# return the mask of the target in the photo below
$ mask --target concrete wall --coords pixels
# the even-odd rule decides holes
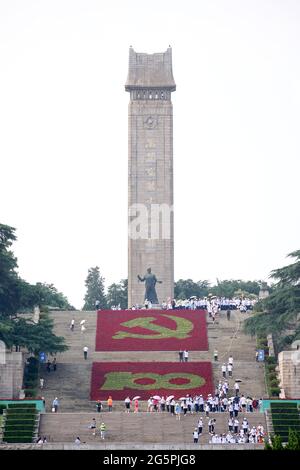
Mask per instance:
[[[0,364],[0,398],[7,399],[19,399],[20,390],[22,389],[24,366],[24,360],[22,352],[6,352],[5,357],[5,362]]]
[[[292,398],[296,399],[300,398],[300,350],[293,350],[291,351],[282,351],[278,356],[278,360],[280,381],[280,385],[284,390],[284,394],[286,398]]]

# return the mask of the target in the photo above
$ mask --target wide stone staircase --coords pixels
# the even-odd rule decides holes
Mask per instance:
[[[45,380],[45,387],[40,393],[45,398],[47,414],[41,415],[40,434],[48,437],[51,442],[73,442],[78,434],[85,443],[99,441],[99,436],[94,437],[88,427],[93,417],[97,418],[97,424],[103,419],[108,427],[108,438],[111,442],[144,443],[191,443],[193,430],[198,418],[194,415],[182,417],[180,422],[167,413],[146,413],[146,402],[140,402],[140,414],[124,413],[124,403],[114,401],[114,411],[110,413],[106,412],[107,408],[104,402],[104,413],[98,414],[94,403],[89,400],[92,362],[106,361],[149,361],[153,362],[166,361],[178,361],[178,351],[157,351],[95,352],[95,337],[97,317],[96,312],[56,312],[50,313],[55,323],[55,333],[60,336],[64,336],[70,348],[67,352],[57,355],[57,370],[48,373],[44,364],[41,375]],[[229,322],[224,312],[219,314],[214,325],[207,315],[209,351],[189,351],[189,361],[211,361],[213,365],[214,383],[222,380],[221,365],[228,360],[229,354],[233,354],[234,362],[233,378],[228,381],[233,396],[233,386],[235,379],[240,379],[240,392],[253,398],[261,398],[265,396],[264,368],[262,364],[255,362],[255,341],[243,333],[242,326],[244,319],[249,315],[234,311]],[[217,418],[216,433],[227,431],[227,413],[218,413],[214,416]],[[265,419],[263,414],[256,412],[247,414],[250,425],[257,425],[260,421],[265,427]],[[55,397],[60,400],[59,413],[50,413],[52,402]],[[83,359],[83,346],[89,347],[88,360]],[[200,443],[207,443],[209,439],[207,427]],[[216,348],[219,354],[219,362],[214,362],[213,353]],[[84,319],[86,329],[82,334],[79,323]],[[72,332],[69,327],[73,317],[75,321],[75,328]]]
[[[48,413],[41,415],[40,428],[40,436],[46,436],[49,443],[54,443],[74,442],[78,435],[83,443],[101,443],[98,430],[95,437],[92,430],[88,428],[91,423],[93,418],[96,418],[97,428],[103,421],[107,427],[106,443],[125,443],[134,445],[139,444],[189,444],[193,443],[193,438],[192,434],[194,429],[197,425],[200,415],[202,415],[204,424],[203,433],[199,441],[200,444],[208,444],[210,437],[208,433],[207,418],[201,413],[182,416],[179,422],[175,417],[166,412],[162,413],[149,413],[145,412],[133,413],[126,413],[123,411],[112,411],[114,412],[94,413]],[[228,413],[211,413],[211,417],[216,418],[215,432],[218,434],[227,432]],[[264,414],[259,412],[245,413],[250,426],[257,426],[260,422],[265,428],[265,421]],[[240,414],[239,418],[240,424],[242,421],[242,415]]]

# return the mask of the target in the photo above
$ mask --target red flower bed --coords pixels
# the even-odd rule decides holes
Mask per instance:
[[[174,395],[176,400],[187,394],[193,395],[201,393],[204,397],[213,392],[212,367],[210,362],[189,362],[185,363],[157,362],[140,362],[136,363],[116,362],[106,363],[93,363],[92,369],[91,388],[90,400],[107,400],[110,394],[114,400],[124,400],[128,395],[131,399],[136,395],[140,396],[142,400],[146,400],[151,396],[157,394],[161,396],[165,396]]]
[[[206,311],[176,310],[140,310],[120,311],[104,310],[98,312],[96,339],[96,351],[174,351],[182,349],[202,351],[208,351],[208,346],[206,319]]]

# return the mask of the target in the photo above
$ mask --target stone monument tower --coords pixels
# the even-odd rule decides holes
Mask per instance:
[[[174,246],[173,223],[173,112],[171,98],[171,92],[176,89],[172,71],[172,51],[170,46],[166,52],[153,54],[137,53],[130,46],[129,55],[129,70],[125,88],[130,93],[129,112],[129,176],[128,187],[129,221],[128,244],[128,306],[143,304],[145,288],[138,275],[144,275],[149,267],[160,282],[156,286],[158,302],[161,303],[173,297],[174,287]]]

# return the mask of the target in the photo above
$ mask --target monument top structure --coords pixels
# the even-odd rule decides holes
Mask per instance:
[[[135,52],[131,45],[129,52],[129,70],[127,80],[125,86],[125,91],[130,91],[135,89],[152,88],[163,88],[172,91],[176,91],[176,85],[173,77],[172,66],[172,50],[170,46],[166,51],[167,52],[150,54]]]

